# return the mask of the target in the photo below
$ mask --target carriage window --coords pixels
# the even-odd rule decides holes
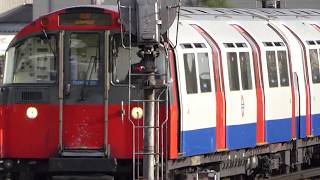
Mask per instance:
[[[310,58],[311,69],[312,77],[312,82],[315,83],[320,83],[320,78],[319,65],[319,61],[318,56],[317,49],[311,49],[309,50]]]
[[[14,47],[10,48],[7,54],[6,66],[5,79],[4,83],[8,84],[11,83],[54,83],[57,77],[56,70],[55,58],[56,54],[56,40],[55,36],[48,35],[48,38],[41,36],[32,37],[18,44]]]
[[[69,59],[70,63],[70,80],[73,85],[80,85],[85,83],[89,85],[97,85],[98,83],[99,56],[99,35],[95,33],[72,33],[70,39],[70,55]]]
[[[269,81],[269,85],[271,88],[274,87],[278,87],[278,80],[277,67],[275,53],[274,51],[267,51],[266,54],[267,61],[268,77]]]
[[[208,53],[198,53],[197,57],[198,57],[199,76],[200,82],[200,86],[201,92],[211,92],[211,82],[209,66],[209,62]]]
[[[289,82],[288,69],[287,56],[286,51],[279,51],[277,52],[278,58],[278,64],[280,76],[280,84],[282,87],[289,86]]]
[[[248,90],[252,89],[252,82],[250,60],[249,53],[247,52],[241,52],[239,53],[240,63],[241,76],[242,88],[244,90]]]
[[[184,68],[185,72],[186,88],[188,89],[186,89],[188,94],[193,94],[198,92],[197,87],[196,67],[195,62],[195,55],[192,53],[185,53],[187,54],[183,54],[184,60]]]
[[[230,52],[232,53],[227,53],[227,61],[228,67],[229,83],[230,89],[231,91],[240,90],[239,82],[238,67],[237,58],[237,54],[234,52]]]

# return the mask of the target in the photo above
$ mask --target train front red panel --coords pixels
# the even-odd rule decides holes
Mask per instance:
[[[38,104],[13,104],[7,106],[6,120],[5,129],[5,139],[7,140],[4,146],[6,154],[6,157],[15,158],[47,158],[53,156],[57,152],[58,136],[58,105]],[[37,117],[33,119],[27,118],[26,112],[29,107],[33,107],[37,109],[38,113]]]
[[[90,105],[84,104],[82,105],[65,105],[63,111],[63,142],[64,148],[69,149],[104,149],[104,116],[103,105]]]

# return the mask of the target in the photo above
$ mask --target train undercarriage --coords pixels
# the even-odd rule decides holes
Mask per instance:
[[[166,165],[167,169],[164,177],[160,177],[160,179],[202,179],[206,180],[217,179],[267,179],[282,176],[284,177],[291,174],[314,168],[320,167],[320,137],[310,137],[305,139],[294,140],[290,142],[281,143],[266,145],[262,145],[255,148],[232,151],[216,152],[218,153],[189,157],[179,158],[176,160],[169,160]],[[5,159],[1,160],[0,165],[1,174],[0,179],[7,180],[44,180],[89,180],[138,179],[138,177],[132,179],[132,160],[119,160],[103,157],[57,157],[47,160],[23,159]],[[142,169],[142,164],[140,164],[140,169]],[[313,175],[319,175],[320,173],[316,173]]]
[[[320,149],[320,141],[319,137],[311,137],[304,139],[294,140],[290,142],[265,145],[262,145],[255,148],[232,151],[218,152],[219,153],[191,157],[170,161],[168,165],[169,172],[169,179],[222,179],[226,178],[237,179],[268,179],[282,175],[285,176],[290,174],[308,169],[319,167]]]

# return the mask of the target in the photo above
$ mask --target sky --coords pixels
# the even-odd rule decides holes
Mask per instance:
[[[1,55],[5,54],[5,50],[6,50],[10,42],[14,37],[14,35],[0,35],[0,55]]]

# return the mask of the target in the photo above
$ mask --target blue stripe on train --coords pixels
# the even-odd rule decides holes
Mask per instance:
[[[291,126],[292,128],[291,122],[291,118],[287,118],[285,119],[271,120],[267,120],[266,123],[266,142],[269,143],[275,143],[280,142],[289,141],[292,139]]]
[[[183,140],[182,147],[184,156],[191,156],[200,154],[204,154],[211,153],[216,151],[216,128],[214,127],[210,127],[212,128],[207,128],[194,130],[184,131],[182,132]]]
[[[253,147],[256,146],[256,123],[252,123],[248,124],[238,125],[227,126],[226,130],[227,136],[227,147],[229,150],[238,149],[249,147]]]
[[[312,132],[311,132],[313,136],[319,136],[320,134],[320,114],[313,114],[311,117],[311,122]]]
[[[194,130],[184,131],[182,133],[183,138],[182,149],[184,156],[191,156],[199,154],[204,154],[211,153],[216,151],[216,127],[208,128]],[[227,148],[231,150],[249,147],[254,147],[256,144],[256,126],[255,122],[250,124],[227,126],[226,130],[227,140]],[[290,141],[292,137],[291,132],[291,117],[286,119],[272,120],[266,120],[266,143],[272,143]],[[296,133],[298,134],[297,138],[306,138],[306,117],[301,115],[300,119],[296,117]],[[320,114],[315,114],[317,115],[312,115],[312,133],[315,137],[320,135]]]
[[[302,116],[300,117],[300,121],[301,122],[297,122],[297,126],[299,127],[299,138],[305,138],[306,136],[306,116]],[[299,121],[299,117],[298,120]]]

